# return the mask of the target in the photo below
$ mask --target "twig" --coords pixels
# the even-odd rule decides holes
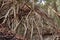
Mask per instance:
[[[28,17],[31,12],[30,11],[26,18],[27,24],[28,25],[23,27],[25,27],[24,37],[24,39],[27,32],[28,26],[29,28]]]
[[[27,28],[25,24],[23,24],[25,28],[24,37],[24,39],[27,32]]]
[[[33,22],[33,18],[31,23],[32,23],[31,27],[32,25],[31,32],[31,40],[32,40],[33,34],[33,27],[34,29]]]
[[[0,16],[0,19],[4,18],[6,16],[2,16],[1,18]]]
[[[38,13],[34,11],[35,15],[39,18],[39,21],[42,21],[40,23],[43,28],[43,23],[42,25],[43,21],[44,20],[41,20],[40,16],[41,17]]]
[[[49,6],[50,10],[51,8],[52,10],[56,15],[60,17],[60,14],[54,10],[51,6]]]
[[[14,27],[16,27],[12,30],[16,31],[17,26],[21,23],[20,22],[18,23],[17,19],[17,15],[15,14],[17,14],[16,10],[17,12],[15,5],[13,5],[14,17]]]
[[[11,7],[6,14],[5,17],[4,22],[3,20],[2,24],[6,22],[8,16],[10,11],[12,10],[12,7]]]
[[[16,31],[16,30],[21,22],[21,21],[20,21],[13,30]],[[24,18],[20,19],[22,20]]]
[[[38,27],[37,23],[36,23],[34,19],[34,22],[38,31],[39,35],[39,36],[41,39],[42,40],[43,40],[43,38]]]
[[[5,5],[11,2],[6,2],[8,3],[3,3],[1,7],[1,8]]]

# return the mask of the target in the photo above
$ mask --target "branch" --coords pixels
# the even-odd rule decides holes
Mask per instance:
[[[60,13],[56,12],[51,6],[49,6],[50,10],[51,8],[53,12],[59,17],[60,17]]]

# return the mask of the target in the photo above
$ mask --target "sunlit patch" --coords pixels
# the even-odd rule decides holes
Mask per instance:
[[[44,5],[45,5],[46,1],[44,1],[40,2]]]
[[[42,0],[37,0],[39,1],[35,3],[38,4],[40,4],[45,5],[46,1]]]

